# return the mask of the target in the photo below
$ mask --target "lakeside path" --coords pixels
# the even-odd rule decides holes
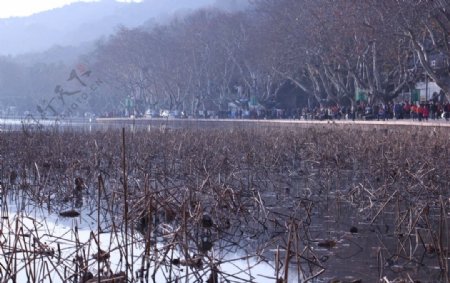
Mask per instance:
[[[440,120],[417,121],[407,120],[394,120],[380,121],[372,120],[368,121],[362,120],[326,120],[322,121],[314,120],[295,120],[291,119],[269,120],[231,119],[187,119],[165,118],[97,118],[96,123],[107,126],[116,127],[130,126],[145,127],[145,126],[156,127],[185,128],[272,128],[276,127],[278,128],[285,127],[290,129],[314,126],[320,125],[325,126],[355,126],[353,125],[365,126],[368,128],[380,128],[400,126],[421,127],[450,127],[450,121]]]

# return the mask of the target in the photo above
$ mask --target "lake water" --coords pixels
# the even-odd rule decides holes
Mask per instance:
[[[156,232],[149,237],[136,231],[135,223],[129,225],[126,236],[123,220],[123,202],[120,172],[110,171],[105,173],[107,193],[99,197],[95,175],[87,185],[87,190],[80,195],[81,201],[76,198],[66,200],[65,196],[75,175],[86,169],[67,169],[62,173],[51,166],[46,169],[33,164],[27,172],[27,186],[16,185],[3,192],[2,241],[3,256],[0,262],[10,273],[2,274],[3,278],[42,278],[44,283],[50,275],[54,282],[76,281],[74,275],[87,270],[96,275],[100,267],[107,274],[118,274],[128,269],[128,277],[138,282],[154,278],[154,282],[196,282],[208,279],[216,267],[219,279],[231,282],[275,282],[275,277],[285,277],[288,269],[289,282],[302,282],[308,278],[314,278],[311,282],[328,282],[334,279],[349,281],[376,282],[383,278],[389,280],[410,278],[424,282],[442,282],[448,251],[448,184],[446,176],[428,186],[423,183],[409,181],[415,173],[397,180],[391,166],[386,161],[385,166],[371,167],[357,160],[345,163],[341,166],[329,165],[340,160],[335,156],[320,156],[328,161],[321,163],[312,159],[293,159],[272,171],[261,168],[240,167],[230,177],[225,174],[206,178],[185,176],[178,174],[170,178],[161,178],[162,171],[152,167],[131,171],[129,183],[136,203],[129,203],[133,214],[141,212],[132,210],[142,198],[151,195],[157,204],[168,203],[173,210],[189,213],[190,219],[167,220],[167,212],[151,222]],[[218,228],[207,228],[197,225],[202,213],[200,209],[208,210],[215,219]],[[102,128],[92,124],[66,125],[58,130],[92,132]],[[213,203],[221,204],[211,207],[186,206],[193,191],[204,204]],[[427,178],[446,175],[437,170],[432,172],[420,169],[416,171]],[[129,132],[140,130],[166,132],[162,127],[138,128],[130,124]],[[99,247],[109,252],[108,257],[101,261],[94,259]],[[75,209],[80,215],[72,218],[62,217],[59,213]],[[212,245],[204,253],[198,253],[203,243]],[[105,157],[98,165],[107,167],[112,162]],[[147,180],[142,176],[142,170],[153,177]],[[183,169],[173,162],[173,172]],[[150,193],[144,192],[143,187],[153,189]],[[22,125],[16,121],[15,125],[19,131]],[[194,190],[187,189],[188,184],[193,185]],[[213,187],[224,183],[228,186]],[[118,130],[119,125],[109,129]],[[209,192],[202,188],[213,188]]]

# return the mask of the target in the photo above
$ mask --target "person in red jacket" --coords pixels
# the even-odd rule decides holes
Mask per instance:
[[[418,118],[417,114],[417,110],[418,108],[416,104],[412,104],[410,110],[411,116],[413,121],[417,118]]]
[[[423,108],[423,113],[422,111],[423,117],[423,119],[427,121],[428,121],[429,116],[430,112],[429,105],[424,105]]]
[[[424,106],[421,104],[420,104],[417,109],[417,114],[419,122],[420,121],[422,121],[423,117],[423,112]]]

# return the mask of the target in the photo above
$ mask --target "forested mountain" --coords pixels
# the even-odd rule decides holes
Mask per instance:
[[[184,13],[197,8],[214,4],[215,0],[192,0],[188,1],[170,0],[148,0],[138,3],[134,2],[128,3],[111,0],[105,0],[98,2],[77,2],[63,7],[40,13],[27,17],[20,17],[0,20],[0,55],[14,55],[32,52],[39,52],[47,50],[55,45],[64,46],[78,46],[112,34],[119,26],[136,27],[150,21],[161,22],[166,22],[176,13]]]

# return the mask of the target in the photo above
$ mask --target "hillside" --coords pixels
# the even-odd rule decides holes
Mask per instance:
[[[20,17],[0,20],[0,55],[15,55],[41,52],[55,46],[72,46],[72,48],[83,46],[100,38],[107,36],[115,31],[120,26],[132,28],[149,21],[166,21],[175,13],[184,13],[197,8],[212,5],[216,0],[191,0],[187,1],[171,0],[146,0],[140,3],[127,3],[110,0],[104,0],[99,2],[80,2],[27,17]],[[238,1],[232,1],[217,1],[223,6],[223,2],[227,3],[226,7],[233,7]]]

